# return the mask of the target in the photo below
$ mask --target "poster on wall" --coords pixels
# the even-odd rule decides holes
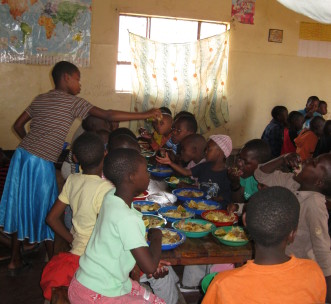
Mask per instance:
[[[81,67],[89,66],[90,60],[91,5],[92,0],[58,0],[54,1],[48,0],[1,0],[0,5],[0,63],[14,63],[33,64],[52,65],[61,60],[67,60]]]
[[[255,0],[232,0],[232,11],[231,15],[233,18],[241,23],[248,24],[254,24],[255,4]]]

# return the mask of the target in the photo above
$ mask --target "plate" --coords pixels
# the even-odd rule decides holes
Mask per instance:
[[[178,180],[178,182],[171,182],[170,179],[175,176],[171,176],[164,179],[164,180],[168,185],[170,188],[175,189],[177,188],[179,182],[183,182],[191,185],[195,182],[189,177],[176,177]]]
[[[211,282],[218,273],[219,272],[212,272],[214,273],[210,273],[203,278],[201,282],[201,287],[204,293],[206,293],[207,289]]]
[[[164,214],[170,210],[176,210],[177,208],[177,206],[165,206],[167,207],[163,207],[158,210],[158,214],[162,215],[165,218],[170,222],[174,222],[181,219],[186,219],[194,217],[194,213],[192,212],[186,212],[186,215],[182,217],[179,218],[175,217],[170,217]]]
[[[193,238],[200,238],[205,236],[209,234],[212,230],[216,228],[216,226],[205,220],[197,219],[188,219],[184,221],[186,222],[184,223],[193,223],[205,225],[206,224],[211,224],[211,227],[207,230],[198,232],[190,231],[185,230],[178,228],[178,224],[182,221],[180,220],[176,221],[172,223],[172,227],[177,230],[183,233],[188,237]]]
[[[186,200],[184,203],[184,205],[189,211],[193,212],[197,215],[201,215],[204,211],[210,210],[214,210],[221,209],[221,204],[217,202],[210,200],[196,199],[189,199],[191,200]],[[202,202],[207,205],[209,206],[213,206],[217,207],[214,209],[196,209],[198,208],[189,207],[190,201],[192,200],[196,203],[198,203]]]
[[[215,234],[216,231],[220,229],[224,229],[226,232],[230,232],[234,226],[227,226],[225,227],[217,228],[212,231],[213,236],[217,238],[222,244],[229,246],[238,247],[238,246],[242,246],[248,243],[249,241],[250,240],[236,241],[224,240],[222,236],[221,237],[216,235]],[[243,228],[238,226],[235,227],[238,228],[243,231]]]
[[[238,217],[235,213],[234,216],[234,220],[230,221],[220,221],[214,220],[207,218],[209,213],[221,213],[224,215],[228,215],[228,212],[224,210],[210,210],[202,212],[201,217],[206,220],[213,223],[214,224],[218,227],[223,226],[230,226],[234,224],[234,223],[238,221]]]
[[[139,200],[137,201],[133,201],[132,203],[133,207],[139,206],[138,207],[146,206],[150,206],[152,207],[155,203],[155,207],[154,210],[139,211],[143,214],[157,214],[159,209],[161,208],[160,204],[157,203],[152,201],[145,201]]]
[[[147,200],[146,199],[149,194],[149,191],[146,190],[138,196],[133,198],[133,201],[143,200]]]
[[[147,230],[151,228],[160,228],[165,226],[167,222],[167,220],[161,216],[159,215],[148,214],[144,214],[142,218],[143,220],[143,221],[147,219],[149,220],[149,224],[147,227],[145,224]],[[157,225],[152,225],[151,227],[151,221],[154,221],[152,220],[162,221],[162,223],[158,223]]]
[[[155,156],[156,152],[154,151],[142,150],[141,153],[141,155],[145,157],[147,159],[151,158],[151,157]]]
[[[149,167],[148,170],[149,171],[151,175],[158,177],[168,177],[172,175],[173,174],[173,170],[168,166],[151,166],[153,167]]]
[[[173,229],[163,228],[159,229],[162,230],[169,230],[169,231],[177,233],[179,235],[180,239],[178,242],[171,244],[162,244],[161,249],[163,250],[161,251],[171,250],[177,247],[183,243],[186,239],[186,238],[185,234],[182,233]]]
[[[180,188],[172,191],[173,194],[177,196],[178,199],[183,201],[190,200],[193,198],[201,198],[201,199],[205,197],[206,193],[202,190],[195,188]],[[188,193],[182,193],[186,191]],[[196,197],[195,195],[191,193],[195,193]]]

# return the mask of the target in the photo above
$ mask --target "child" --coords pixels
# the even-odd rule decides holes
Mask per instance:
[[[302,128],[304,120],[304,115],[297,111],[291,111],[288,117],[288,128],[284,128],[284,138],[281,153],[281,155],[288,153],[295,152],[296,150],[296,146],[294,141],[295,139],[298,135],[298,133]]]
[[[152,150],[157,151],[164,146],[171,137],[173,118],[172,120],[171,112],[168,108],[164,107],[163,106],[160,110],[162,114],[162,118],[159,120],[154,120],[152,123],[154,130],[153,134],[149,134],[145,129],[141,129],[139,130],[143,138],[148,141]]]
[[[71,279],[78,267],[78,261],[80,257],[84,252],[96,221],[104,196],[113,186],[109,181],[101,178],[105,152],[103,140],[96,134],[91,132],[87,132],[78,137],[74,142],[72,150],[74,159],[79,162],[83,171],[79,173],[69,175],[61,193],[47,216],[46,221],[51,228],[71,245],[70,253],[61,253],[51,259],[44,269],[40,284],[43,290],[44,296],[47,300],[51,299],[52,288],[60,286],[69,286]],[[73,214],[72,222],[73,226],[70,233],[66,228],[61,220],[61,216],[68,205],[71,207]]]
[[[191,134],[195,134],[197,131],[197,122],[193,114],[189,115],[185,114],[181,114],[174,122],[174,125],[172,129],[171,144],[170,148],[172,149],[174,154],[180,154],[180,149],[178,149],[178,147],[183,139],[187,136]],[[169,146],[169,142],[168,141],[167,146]]]
[[[312,157],[316,147],[319,137],[323,134],[323,130],[325,122],[324,118],[320,116],[316,116],[311,120],[309,129],[305,129],[301,131],[297,138],[294,140],[296,145],[297,146],[296,151],[300,156],[302,161],[305,161],[307,159]]]
[[[297,154],[292,153],[280,157],[260,166],[254,174],[257,181],[267,186],[282,186],[292,191],[298,198],[300,205],[300,213],[298,231],[294,243],[287,247],[286,252],[288,254],[294,253],[296,257],[303,258],[308,258],[316,260],[323,272],[326,278],[328,294],[326,302],[331,302],[331,253],[330,248],[331,244],[328,232],[328,214],[325,196],[331,196],[331,154],[324,154],[314,159],[311,159],[302,164],[302,170],[299,169],[300,159]],[[277,170],[285,165],[294,169],[299,174],[288,173],[284,173]]]
[[[119,135],[111,137],[108,143],[108,150],[109,152],[115,149],[121,148],[132,149],[133,149],[139,152],[140,154],[141,150],[141,149],[136,139],[132,138],[132,136],[125,134],[119,134]]]
[[[201,189],[207,192],[207,198],[220,201],[221,199],[227,205],[230,201],[231,194],[230,183],[225,166],[225,159],[231,154],[232,148],[232,141],[230,137],[226,135],[211,135],[207,143],[206,152],[206,162],[198,165],[190,169],[186,169],[172,162],[166,152],[166,157],[156,157],[157,161],[163,164],[168,164],[176,171],[185,176],[190,176],[197,177]]]
[[[60,155],[67,134],[75,118],[86,118],[89,114],[110,121],[118,121],[140,119],[151,117],[158,118],[161,112],[156,108],[144,113],[133,113],[101,109],[92,105],[84,99],[75,96],[80,93],[80,72],[76,66],[66,61],[56,63],[52,71],[52,76],[55,85],[55,89],[36,97],[29,107],[19,116],[14,125],[14,129],[22,140],[12,158],[0,206],[0,226],[4,226],[4,231],[12,235],[12,256],[8,268],[8,275],[15,276],[28,267],[22,260],[19,249],[21,241],[28,238],[31,243],[45,241],[49,258],[52,258],[54,233],[45,222],[46,215],[51,208],[58,195],[54,164]],[[31,119],[30,131],[26,134],[25,126]]]
[[[102,204],[98,218],[85,252],[80,259],[79,268],[72,280],[68,292],[69,299],[72,304],[91,302],[101,298],[103,303],[165,303],[164,301],[149,293],[137,282],[129,280],[129,274],[136,262],[142,271],[149,275],[162,276],[167,272],[164,268],[158,266],[160,260],[162,232],[158,229],[149,229],[148,236],[150,243],[149,248],[145,239],[145,228],[140,212],[131,207],[132,199],[146,189],[149,183],[149,177],[146,160],[135,150],[127,149],[115,149],[106,156],[104,164],[104,173],[107,179],[111,180],[117,188],[107,193]]]
[[[184,163],[188,163],[188,164],[185,169],[190,169],[199,164],[205,162],[205,158],[206,140],[202,135],[198,134],[192,134],[187,136],[182,140],[181,145],[181,159]]]
[[[315,114],[318,109],[319,103],[320,101],[318,97],[316,96],[310,96],[307,101],[305,109],[299,110],[298,111],[304,115],[304,123],[303,128],[309,128],[311,119],[315,116],[317,115]]]
[[[321,100],[320,99],[319,104],[317,111],[316,110],[317,115],[322,116],[326,115],[327,113],[327,103],[325,101]]]
[[[264,141],[260,139],[254,139],[247,142],[240,151],[237,157],[235,167],[229,168],[228,172],[231,182],[232,200],[232,204],[228,205],[228,211],[230,212],[239,211],[241,214],[244,204],[235,204],[238,203],[242,203],[246,202],[250,197],[258,191],[258,183],[254,177],[254,172],[257,168],[259,164],[265,163],[271,159],[271,150],[269,145]]]
[[[273,118],[269,124],[268,124],[263,133],[261,139],[265,141],[270,145],[271,151],[273,157],[278,157],[281,153],[281,149],[283,144],[284,128],[287,122],[288,116],[288,111],[286,107],[282,106],[276,106],[272,109],[271,114]]]
[[[289,303],[293,304],[316,303],[325,303],[326,286],[323,274],[316,262],[287,255],[285,251],[287,244],[293,242],[298,224],[300,206],[296,197],[291,191],[281,187],[270,187],[259,192],[252,196],[248,205],[245,221],[247,229],[251,237],[255,242],[255,259],[250,261],[245,265],[236,269],[220,273],[215,277],[208,288],[202,303],[224,303],[229,304],[236,303]]]
[[[323,134],[320,138],[316,146],[314,153],[314,157],[316,157],[324,153],[329,153],[331,150],[331,120],[327,120],[325,123],[323,130]]]

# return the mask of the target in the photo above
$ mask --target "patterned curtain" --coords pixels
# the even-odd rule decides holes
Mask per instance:
[[[158,42],[130,33],[130,44],[132,56],[132,76],[133,85],[132,106],[134,111],[145,111],[153,107],[158,108],[162,106],[168,107],[174,115],[183,110],[194,113],[198,122],[200,133],[206,132],[227,122],[229,117],[225,88],[227,76],[229,42],[229,31],[222,34],[190,43],[168,44]],[[141,127],[143,122],[138,122],[134,127]]]

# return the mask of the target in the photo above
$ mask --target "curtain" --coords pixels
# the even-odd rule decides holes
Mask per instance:
[[[168,107],[174,115],[183,110],[194,113],[199,126],[200,134],[226,123],[229,119],[228,107],[225,90],[227,77],[229,42],[229,30],[225,33],[190,43],[168,44],[158,42],[130,33],[130,40],[133,90],[132,99],[132,110],[138,112],[147,110],[153,107],[158,108],[162,106]],[[136,128],[142,126],[142,122],[137,122]]]

